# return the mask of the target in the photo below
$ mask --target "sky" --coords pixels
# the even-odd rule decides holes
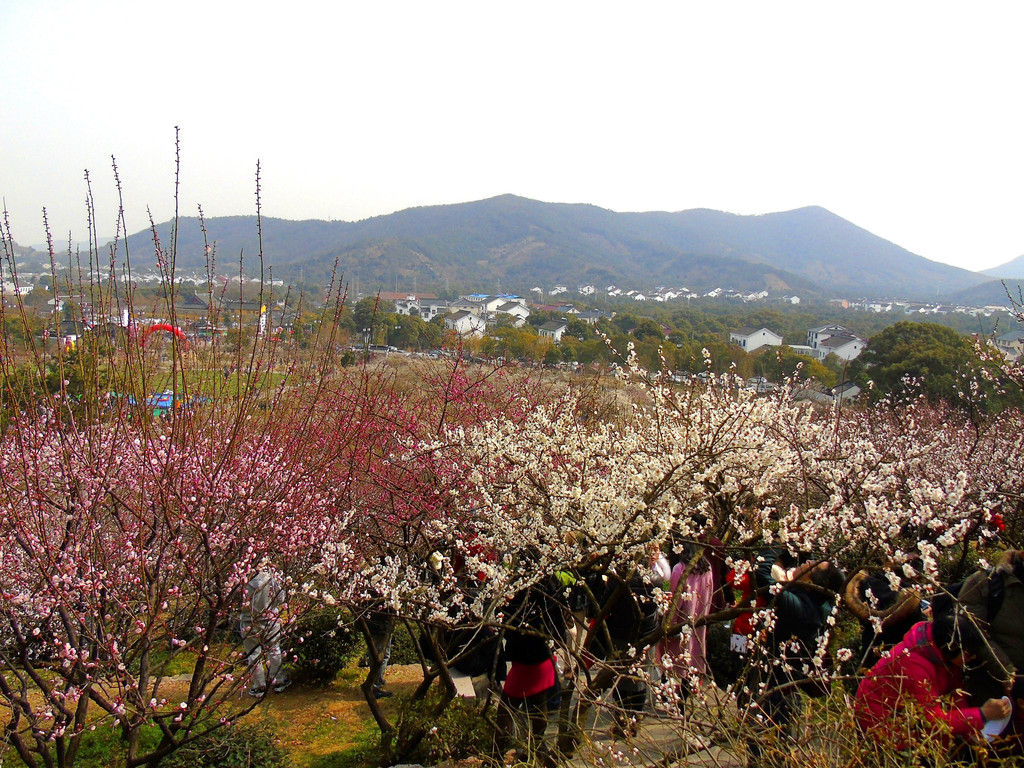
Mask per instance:
[[[1024,255],[1024,49],[1020,45],[1024,3],[866,0],[656,2],[411,1],[255,2],[177,0],[173,3],[103,0],[4,0],[0,5],[0,196],[17,243],[44,243],[43,208],[58,250],[87,237],[85,170],[89,172],[100,237],[115,234],[118,200],[111,158],[115,157],[129,233],[169,219],[175,211],[176,128],[180,138],[179,213],[209,217],[255,213],[258,163],[262,215],[294,219],[358,220],[415,206],[457,203],[511,193],[548,202],[587,203],[617,211],[712,209],[756,215],[816,204],[925,258],[977,271]]]

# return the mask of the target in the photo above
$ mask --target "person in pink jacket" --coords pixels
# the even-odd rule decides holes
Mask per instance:
[[[714,597],[714,579],[710,563],[703,555],[691,567],[690,558],[685,556],[672,568],[670,582],[673,595],[673,608],[667,622],[667,627],[685,627],[686,631],[680,631],[661,639],[656,650],[656,658],[665,672],[671,674],[682,685],[682,691],[686,692],[691,677],[706,677],[708,670],[706,657],[707,635],[708,629],[706,625],[694,629],[685,625],[710,613]]]
[[[915,624],[897,645],[869,671],[858,687],[855,702],[855,716],[861,729],[889,746],[905,748],[930,737],[948,741],[948,734],[967,740],[977,740],[986,721],[1004,718],[1009,715],[1010,703],[1003,699],[989,699],[980,707],[969,707],[959,689],[963,681],[963,667],[975,660],[984,640],[972,622],[966,616],[940,615],[934,621]]]

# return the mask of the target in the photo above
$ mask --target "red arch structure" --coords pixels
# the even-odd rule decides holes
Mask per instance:
[[[156,323],[148,328],[144,333],[140,341],[140,345],[145,345],[148,338],[156,331],[164,331],[172,334],[188,348],[189,341],[185,332],[178,328],[166,323]]]

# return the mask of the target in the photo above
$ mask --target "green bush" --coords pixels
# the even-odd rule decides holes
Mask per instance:
[[[460,760],[471,756],[488,754],[492,743],[493,735],[492,729],[478,704],[471,700],[455,698],[436,723],[436,730],[427,737],[425,744],[426,762],[436,763],[445,760]]]
[[[709,668],[717,685],[724,689],[738,680],[743,673],[746,663],[745,658],[732,651],[730,646],[732,634],[731,626],[720,623],[715,623],[708,626],[706,645],[706,657]]]
[[[493,738],[493,731],[478,701],[455,697],[438,717],[435,712],[439,697],[443,695],[442,686],[436,684],[424,699],[416,701],[406,699],[400,702],[400,710],[396,725],[398,732],[414,732],[420,728],[426,730],[426,736],[415,748],[400,754],[391,754],[390,761],[397,757],[401,763],[435,765],[444,761],[455,761],[475,756],[483,756],[489,754]]]
[[[221,728],[173,752],[161,762],[162,768],[286,768],[290,763],[286,752],[279,744],[276,736],[267,726],[246,724]]]
[[[401,621],[397,621],[392,637],[392,646],[389,664],[398,665],[419,664],[419,658],[417,654],[417,641],[410,633],[409,628]]]
[[[346,612],[338,610],[318,609],[304,615],[297,623],[288,655],[293,658],[297,675],[306,680],[318,683],[327,683],[333,680],[346,665],[357,648],[361,647],[361,635],[351,622],[351,618]]]

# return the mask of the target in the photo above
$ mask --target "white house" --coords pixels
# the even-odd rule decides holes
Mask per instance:
[[[795,353],[813,358],[817,358],[816,351],[811,347],[804,345],[788,345]]]
[[[841,325],[834,324],[830,325],[825,325],[809,329],[807,333],[807,346],[817,350],[819,342],[833,335],[839,334],[850,335],[851,333],[848,329]]]
[[[509,301],[497,307],[494,311],[495,316],[503,314],[513,316],[515,327],[521,327],[530,315],[530,310],[522,303],[515,301]]]
[[[729,342],[737,345],[746,351],[750,352],[767,345],[776,346],[780,346],[784,338],[767,328],[763,327],[761,328],[746,328],[730,333]]]
[[[867,346],[867,342],[863,339],[851,334],[836,334],[819,342],[817,350],[823,359],[829,354],[834,354],[842,360],[854,360]]]
[[[860,394],[861,390],[858,386],[851,382],[845,382],[830,390],[830,394],[835,402],[841,402],[854,399]]]
[[[441,299],[432,299],[428,300],[420,300],[419,305],[419,316],[424,320],[428,322],[432,320],[439,315],[445,315],[449,310],[449,302]]]
[[[434,298],[426,299],[411,295],[403,299],[394,300],[396,313],[402,315],[417,316],[428,322],[438,315],[446,313],[450,304],[444,300]]]
[[[555,344],[559,344],[562,337],[566,331],[568,326],[567,322],[563,321],[551,321],[542,325],[539,329],[539,337],[552,339]]]
[[[31,284],[22,285],[20,286],[5,280],[0,285],[0,294],[7,295],[26,295],[32,291],[33,287]]]
[[[485,321],[477,315],[467,310],[460,310],[445,317],[445,329],[456,331],[461,337],[474,336],[482,336],[485,328]]]
[[[1024,353],[1024,331],[1012,331],[1000,335],[994,339],[995,346],[1006,358],[1009,361],[1017,361]]]
[[[526,298],[515,294],[500,294],[498,298],[502,300],[506,303],[518,303],[525,307],[527,306],[528,302]]]
[[[594,325],[601,319],[610,319],[614,316],[598,309],[594,309],[590,310],[586,310],[578,314],[578,319],[589,324]]]
[[[467,311],[479,316],[482,309],[482,304],[480,300],[472,300],[466,297],[462,297],[449,303],[448,308],[448,313],[455,313],[463,311]]]
[[[462,296],[448,305],[448,311],[452,312],[461,311],[468,311],[486,320],[493,320],[494,316],[501,311],[501,307],[508,304],[520,304],[525,310],[527,303],[525,298],[512,294],[500,294],[496,295],[480,294],[471,294]]]
[[[497,311],[498,307],[506,303],[505,297],[493,295],[494,296],[488,296],[480,302],[481,311],[481,315],[485,316],[490,315]]]
[[[832,324],[809,329],[807,333],[807,345],[815,351],[815,357],[822,360],[829,354],[836,354],[840,359],[849,360],[856,358],[867,345],[866,340],[857,336],[843,326]]]

